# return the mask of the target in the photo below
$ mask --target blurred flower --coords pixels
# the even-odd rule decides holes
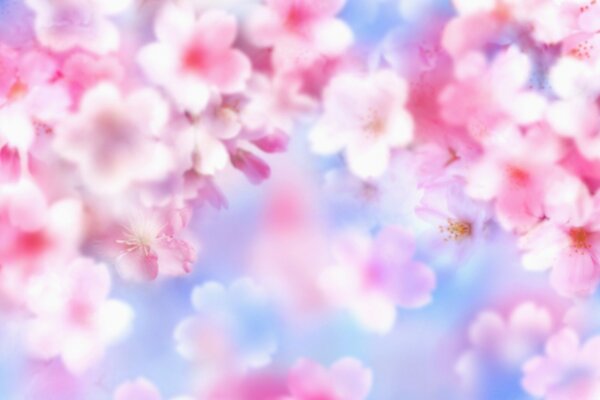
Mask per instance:
[[[138,62],[150,80],[162,86],[173,98],[181,109],[196,115],[208,105],[212,89],[223,93],[231,93],[243,90],[250,75],[251,67],[249,60],[242,52],[232,47],[237,35],[237,23],[235,17],[222,11],[214,10],[208,11],[197,17],[191,11],[168,2],[160,11],[155,22],[154,31],[157,41],[143,47],[138,54]]]
[[[536,270],[545,270],[551,268],[550,281],[555,290],[561,295],[571,297],[582,297],[591,295],[600,281],[600,233],[598,223],[598,217],[600,210],[600,197],[598,193],[592,198],[585,186],[575,178],[556,180],[552,193],[551,199],[558,203],[556,206],[549,205],[547,213],[550,218],[541,222],[525,235],[521,237],[520,245],[524,252],[522,261],[525,268]]]
[[[160,141],[163,129],[169,117],[169,108],[159,94],[151,89],[141,89],[130,94],[124,98],[118,88],[108,83],[103,83],[86,92],[81,102],[78,112],[66,118],[57,126],[54,144],[56,151],[67,160],[76,164],[81,170],[81,174],[87,186],[91,191],[103,193],[117,193],[129,187],[133,182],[157,180],[164,176],[173,165],[168,148]]]
[[[123,383],[116,388],[113,396],[114,400],[161,400],[162,398],[159,391],[151,382],[144,378],[137,378],[136,380]]]
[[[346,0],[267,0],[264,6],[259,6],[250,14],[248,22],[248,36],[253,43],[260,47],[273,47],[272,63],[278,71],[285,71],[311,65],[320,57],[336,56],[341,54],[352,44],[353,38],[352,32],[346,24],[335,16],[344,6]]]
[[[414,239],[407,233],[398,228],[388,227],[379,232],[373,241],[363,235],[350,233],[340,239],[334,250],[335,264],[327,269],[321,274],[320,281],[326,294],[336,304],[349,309],[366,329],[380,333],[385,333],[391,330],[395,321],[396,313],[395,307],[416,308],[424,306],[431,301],[431,294],[437,281],[432,270],[422,263],[412,260],[415,250]]]
[[[29,353],[33,356],[45,359],[60,356],[68,369],[74,373],[82,373],[101,359],[107,346],[112,344],[127,332],[133,313],[129,306],[120,301],[107,299],[110,288],[110,276],[105,265],[95,263],[92,259],[78,258],[62,268],[55,267],[35,277],[31,282],[27,290],[27,301],[32,317],[27,326],[25,339]]]
[[[493,391],[494,387],[489,387],[485,384],[491,379],[502,379],[502,375],[509,375],[520,369],[524,362],[542,348],[545,340],[551,335],[555,323],[549,311],[544,307],[531,302],[523,302],[512,309],[506,317],[493,310],[482,310],[468,328],[469,349],[462,353],[454,366],[460,376],[463,384],[470,395],[479,398],[484,398],[488,390]]]
[[[57,51],[64,51],[77,47],[81,47],[92,52],[105,53],[116,50],[119,45],[119,30],[107,17],[120,13],[131,4],[130,0],[65,0],[50,2],[43,0],[26,0],[25,3],[35,12],[35,29],[38,40],[45,46]]]
[[[276,338],[271,325],[266,319],[272,314],[267,295],[254,283],[248,279],[239,279],[227,288],[216,282],[209,282],[195,288],[192,293],[192,303],[197,313],[196,315],[185,319],[178,324],[174,333],[178,352],[184,357],[195,362],[209,376],[216,373],[261,367],[268,364],[277,346]]]
[[[485,53],[472,52],[457,60],[455,67],[456,82],[448,85],[440,95],[440,102],[442,106],[442,116],[449,124],[466,125],[472,135],[484,137],[491,134],[497,126],[505,122],[512,122],[516,124],[529,124],[539,121],[543,118],[546,105],[546,101],[544,97],[527,86],[531,72],[532,65],[528,56],[516,46],[512,46],[497,54],[491,63],[487,64]]]
[[[600,380],[598,379],[600,343],[599,337],[594,336],[582,344],[576,332],[567,327],[551,336],[546,343],[545,354],[531,358],[523,367],[523,387],[533,396],[547,400],[569,400],[573,399],[590,400],[596,399],[600,394]]]
[[[344,149],[349,169],[360,178],[379,177],[385,172],[389,164],[392,150],[409,144],[413,137],[413,122],[411,116],[404,108],[408,95],[408,91],[405,81],[389,70],[380,70],[366,77],[349,74],[342,74],[335,77],[324,91],[324,113],[310,132],[310,138],[313,150],[320,154],[334,154]]]
[[[335,362],[328,370],[312,361],[304,359],[298,361],[292,368],[289,375],[290,400],[309,400],[313,399],[334,400],[361,400],[366,399],[372,384],[372,373],[357,360],[350,358],[344,358]]]
[[[506,229],[524,233],[544,217],[544,201],[550,193],[550,186],[554,179],[561,177],[565,172],[556,165],[562,155],[561,143],[547,130],[533,127],[524,133],[511,125],[495,132],[487,145],[483,154],[468,173],[466,193],[476,199],[483,200],[494,200],[495,211],[499,223]]]

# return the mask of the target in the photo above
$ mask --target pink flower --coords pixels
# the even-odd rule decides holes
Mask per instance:
[[[91,259],[78,258],[61,269],[51,269],[32,280],[27,289],[28,306],[32,314],[25,333],[25,339],[29,353],[33,356],[45,359],[60,356],[68,369],[74,373],[81,373],[100,360],[106,347],[116,341],[127,331],[132,315],[132,310],[125,304],[116,300],[107,300],[110,287],[110,276],[105,265],[94,263]]]
[[[163,399],[158,390],[153,383],[144,378],[137,378],[136,380],[123,383],[116,388],[113,398],[115,400],[159,400]]]
[[[467,174],[480,152],[478,144],[471,138],[466,135],[462,135],[457,132],[449,132],[447,127],[444,131],[437,135],[432,142],[422,144],[415,150],[417,159],[418,169],[416,173],[420,186],[425,186],[445,181],[450,181],[459,178],[465,178]]]
[[[223,93],[231,93],[240,91],[244,88],[251,71],[251,66],[247,57],[241,51],[231,48],[237,36],[237,27],[235,17],[224,12],[213,10],[204,13],[196,19],[195,14],[181,7],[168,3],[160,11],[155,22],[154,30],[157,41],[143,47],[138,54],[138,60],[142,68],[150,80],[164,87],[181,109],[196,115],[205,108],[209,101],[211,90],[217,90]]]
[[[395,307],[414,308],[422,307],[431,301],[431,295],[436,283],[436,277],[430,268],[420,262],[412,260],[415,250],[414,239],[407,233],[397,228],[388,227],[381,231],[373,241],[359,234],[348,234],[340,240],[335,249],[334,257],[336,264],[326,269],[320,277],[323,289],[333,302],[349,309],[366,329],[384,334],[392,329],[396,314]]]
[[[276,338],[270,326],[262,322],[269,314],[268,295],[250,279],[243,278],[236,281],[227,288],[215,282],[210,282],[195,288],[192,293],[192,303],[196,311],[196,315],[186,318],[177,325],[174,334],[177,345],[177,351],[184,357],[195,362],[205,373],[209,377],[216,372],[243,371],[248,369],[262,367],[269,364],[277,346]]]
[[[408,90],[405,81],[390,70],[381,70],[365,77],[352,74],[342,74],[335,77],[324,91],[324,112],[310,133],[310,138],[313,150],[320,154],[334,154],[343,150],[350,170],[359,177],[364,178],[381,176],[386,170],[389,164],[392,150],[409,144],[413,137],[413,120],[404,107],[408,96]]]
[[[271,171],[269,165],[260,158],[252,153],[241,148],[237,148],[230,153],[231,162],[234,167],[244,173],[244,174],[249,181],[254,184],[259,184],[270,176]]]
[[[328,370],[312,361],[304,359],[299,360],[292,368],[289,374],[289,388],[291,396],[285,398],[291,400],[362,400],[366,398],[372,385],[372,373],[357,360],[350,358],[344,358],[335,362]]]
[[[530,302],[524,302],[513,308],[506,317],[495,311],[488,310],[480,312],[474,321],[470,324],[468,332],[469,349],[462,354],[455,364],[455,368],[469,393],[477,397],[482,397],[482,389],[481,384],[486,381],[485,375],[488,371],[498,367],[504,372],[519,370],[526,360],[542,348],[544,341],[552,334],[553,323],[551,314],[544,308]]]
[[[442,107],[442,116],[448,123],[456,125],[466,125],[472,136],[479,138],[489,135],[495,128],[503,123],[511,122],[524,125],[540,121],[544,116],[546,102],[543,96],[527,87],[529,80],[532,66],[528,57],[517,46],[513,46],[498,54],[489,65],[486,61],[486,56],[482,53],[472,52],[457,60],[455,67],[456,82],[443,89],[439,99]]]
[[[574,177],[567,177],[555,181],[546,201],[546,208],[549,219],[543,221],[520,239],[520,246],[524,252],[522,260],[525,268],[533,270],[544,270],[551,269],[550,281],[555,290],[561,295],[571,297],[584,297],[592,294],[600,281],[600,227],[597,222],[600,211],[600,197],[597,193],[592,200],[586,187]]]
[[[78,255],[83,237],[83,215],[81,202],[74,198],[63,198],[50,204],[47,198],[33,182],[22,181],[8,193],[6,197],[0,196],[0,235],[3,239],[0,244],[0,296],[2,303],[12,306],[22,306],[27,299],[23,288],[29,284],[30,280],[51,266],[62,265]]]
[[[128,0],[65,0],[49,2],[45,0],[26,0],[25,3],[35,12],[35,21],[34,26],[37,37],[41,44],[57,51],[63,51],[78,47],[97,53],[106,53],[116,50],[119,45],[119,32],[117,28],[107,17],[120,13],[132,3]]]
[[[600,63],[600,59],[595,63],[588,63],[572,57],[561,57],[550,72],[550,84],[558,99],[552,103],[548,109],[546,118],[554,130],[560,135],[573,139],[577,145],[578,149],[583,156],[592,160],[600,160],[600,141],[597,136],[600,125],[600,119],[598,115],[596,101],[600,91],[598,67]]]
[[[585,343],[581,343],[577,333],[569,328],[565,328],[548,339],[544,355],[533,357],[523,366],[523,374],[522,385],[532,396],[547,400],[594,400],[600,396],[600,382],[598,375],[600,368],[600,339],[597,335],[589,339]]]
[[[248,88],[249,102],[241,109],[241,117],[246,127],[252,130],[281,131],[291,134],[295,121],[312,111],[316,106],[314,100],[301,92],[301,82],[292,76],[286,75],[277,75],[270,79],[263,75],[256,75],[250,80]]]
[[[181,231],[187,223],[187,218],[183,218],[179,212],[168,212],[156,209],[143,212],[137,211],[130,214],[128,221],[114,236],[113,250],[118,254],[115,261],[117,270],[124,279],[138,281],[153,280],[159,276],[175,276],[184,275],[190,272],[196,256],[196,248],[186,240],[181,238]]]
[[[522,232],[532,227],[544,217],[544,200],[552,182],[565,172],[556,165],[562,156],[561,143],[544,128],[532,128],[524,133],[512,126],[508,126],[500,130],[493,132],[482,156],[472,167],[469,173],[466,191],[471,197],[485,201],[493,200],[498,221],[504,228]]]
[[[333,57],[341,55],[351,44],[353,40],[352,32],[345,23],[334,17],[345,5],[345,0],[267,0],[265,6],[258,7],[250,16],[248,27],[249,36],[253,43],[260,47],[273,47],[272,61],[276,69],[284,71],[301,67],[310,66],[320,57]]]
[[[161,141],[161,135],[169,116],[169,110],[167,105],[158,93],[150,89],[141,89],[130,94],[124,98],[119,89],[111,84],[103,83],[86,92],[80,104],[79,111],[63,120],[56,128],[54,148],[60,155],[80,168],[82,177],[88,188],[94,192],[107,193],[117,193],[128,188],[132,183],[156,180],[164,177],[170,169],[173,161],[168,149]]]
[[[103,81],[119,82],[123,77],[125,70],[116,57],[95,57],[87,53],[78,52],[71,55],[65,60],[60,72],[65,81],[70,85],[72,95],[78,99],[84,94],[86,90],[94,86]]]
[[[456,257],[462,260],[466,255],[467,251],[472,250],[478,243],[482,243],[486,237],[492,217],[491,211],[488,205],[474,200],[464,194],[464,183],[459,179],[454,179],[433,184],[425,187],[421,202],[415,211],[420,217],[434,225],[445,242],[456,245]]]

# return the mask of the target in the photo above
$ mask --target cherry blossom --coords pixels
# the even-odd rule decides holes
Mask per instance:
[[[325,90],[324,97],[324,113],[310,132],[310,139],[314,151],[320,154],[334,154],[343,150],[350,170],[359,177],[364,178],[382,176],[389,164],[392,150],[409,144],[413,137],[413,120],[404,107],[408,94],[406,83],[390,70],[381,70],[364,77],[353,74],[343,74],[336,76]]]
[[[600,383],[597,378],[598,372],[598,337],[592,337],[582,343],[576,332],[569,328],[565,328],[548,339],[545,349],[545,354],[533,357],[523,366],[523,386],[532,396],[549,400],[564,400],[576,398],[584,400],[591,400],[596,398],[600,392]]]
[[[196,247],[183,237],[181,232],[187,223],[187,219],[178,211],[147,210],[146,212],[134,211],[128,214],[126,221],[118,228],[116,233],[109,235],[113,241],[109,246],[118,272],[125,279],[136,281],[154,280],[159,276],[177,276],[184,275],[190,272],[196,256]]]
[[[233,93],[243,90],[250,75],[251,67],[249,60],[242,52],[232,47],[237,35],[237,23],[235,17],[222,11],[213,10],[207,11],[198,16],[182,7],[167,2],[158,14],[154,26],[154,31],[157,41],[144,46],[138,54],[138,62],[150,80],[163,87],[171,96],[182,110],[195,114],[203,110],[209,102],[211,91],[215,90],[224,93]]]
[[[512,126],[508,126],[492,133],[493,138],[486,148],[485,152],[473,166],[468,175],[467,194],[477,199],[486,200],[495,200],[495,209],[498,221],[504,228],[525,231],[544,218],[544,199],[554,178],[564,175],[563,170],[555,165],[562,156],[562,145],[546,128],[531,128],[526,133]]]
[[[86,92],[82,99],[78,112],[64,119],[56,128],[54,147],[60,155],[80,168],[83,180],[90,190],[105,193],[115,193],[125,189],[133,183],[161,179],[169,170],[173,162],[168,149],[160,140],[169,115],[168,107],[159,94],[151,89],[142,89],[132,92],[125,97],[117,87],[108,83],[103,83]]]
[[[597,252],[600,248],[598,240],[597,214],[600,203],[597,194],[592,198],[586,188],[575,178],[561,180],[555,184],[552,193],[563,193],[558,199],[553,196],[550,198],[557,204],[548,204],[549,219],[541,222],[529,232],[521,238],[520,244],[524,251],[523,258],[523,267],[534,270],[542,270],[551,269],[550,281],[555,290],[562,295],[572,297],[582,297],[591,295],[600,281],[600,269]]]
[[[497,55],[492,62],[488,64],[483,53],[471,52],[460,58],[455,65],[455,74],[457,82],[447,87],[440,95],[440,101],[442,105],[442,116],[449,124],[463,124],[467,126],[471,134],[477,136],[489,135],[497,126],[507,121],[522,124],[530,124],[543,119],[546,105],[544,97],[532,90],[528,90],[527,85],[529,81],[532,66],[528,56],[515,46],[511,47]]]
[[[119,45],[120,39],[119,31],[108,17],[121,13],[132,3],[128,0],[63,0],[56,2],[47,2],[43,0],[26,0],[26,4],[35,12],[35,30],[38,40],[45,46],[57,51],[64,51],[76,47],[80,47],[93,52],[102,54],[117,50]]]
[[[416,210],[417,215],[429,222],[436,228],[445,242],[456,245],[456,257],[463,260],[469,250],[473,250],[477,243],[482,243],[488,234],[491,222],[491,212],[487,204],[475,201],[466,196],[464,192],[464,182],[458,179],[453,182],[446,182],[425,186],[423,197],[420,204]]]
[[[151,382],[144,378],[138,378],[135,380],[123,383],[117,387],[113,396],[114,400],[161,400],[162,398],[159,391]]]
[[[532,356],[542,349],[546,339],[553,333],[554,323],[551,313],[540,305],[530,302],[524,302],[514,307],[506,317],[494,310],[482,310],[470,325],[468,331],[469,348],[460,355],[455,365],[455,369],[458,373],[466,390],[473,396],[480,397],[485,396],[485,387],[480,384],[486,380],[485,375],[507,373],[520,370],[522,365]]]
[[[361,400],[366,398],[370,390],[372,383],[372,373],[358,361],[351,358],[344,358],[336,361],[328,370],[310,360],[299,360],[292,368],[289,375],[290,400],[307,400],[316,398],[330,400]]]
[[[267,294],[250,279],[239,279],[227,287],[215,282],[209,282],[195,288],[192,293],[192,302],[197,314],[182,321],[177,325],[174,335],[177,343],[177,351],[184,357],[195,362],[208,374],[215,373],[214,369],[225,371],[260,367],[268,364],[277,346],[276,338],[267,325],[263,325],[261,321],[269,315],[270,311]]]
[[[432,298],[432,292],[436,284],[435,274],[429,267],[412,259],[415,249],[414,239],[407,233],[398,228],[389,227],[382,230],[372,242],[368,237],[355,233],[350,233],[341,238],[334,251],[335,264],[324,271],[321,277],[321,283],[334,303],[347,307],[365,328],[376,332],[385,333],[392,329],[396,316],[396,306],[407,308],[417,308],[428,304]]]
[[[75,373],[82,373],[101,359],[106,347],[113,343],[126,333],[133,314],[131,309],[121,301],[107,299],[110,288],[110,276],[106,266],[84,258],[74,259],[62,269],[52,269],[33,279],[28,288],[27,298],[32,317],[28,324],[27,334],[24,338],[30,353],[34,356],[46,359],[59,356],[69,370]]]
[[[272,61],[275,67],[283,71],[311,65],[321,57],[334,57],[340,55],[352,44],[353,38],[352,32],[344,22],[334,16],[344,7],[346,0],[326,0],[322,1],[306,0],[266,0],[264,6],[260,6],[249,16],[248,27],[248,34],[254,44],[261,47],[273,47]]]

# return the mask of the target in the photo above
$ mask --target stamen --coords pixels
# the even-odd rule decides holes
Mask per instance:
[[[447,218],[447,225],[439,227],[439,232],[445,234],[445,241],[451,240],[454,241],[460,241],[472,236],[472,224],[468,221]]]
[[[584,228],[581,227],[577,228],[571,228],[568,232],[571,242],[571,247],[575,252],[580,254],[585,252],[591,248],[590,239],[590,233]]]

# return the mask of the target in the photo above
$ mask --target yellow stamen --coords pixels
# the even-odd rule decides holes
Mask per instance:
[[[441,233],[445,234],[445,240],[461,241],[472,236],[472,224],[468,221],[447,218],[447,225],[438,227]]]

